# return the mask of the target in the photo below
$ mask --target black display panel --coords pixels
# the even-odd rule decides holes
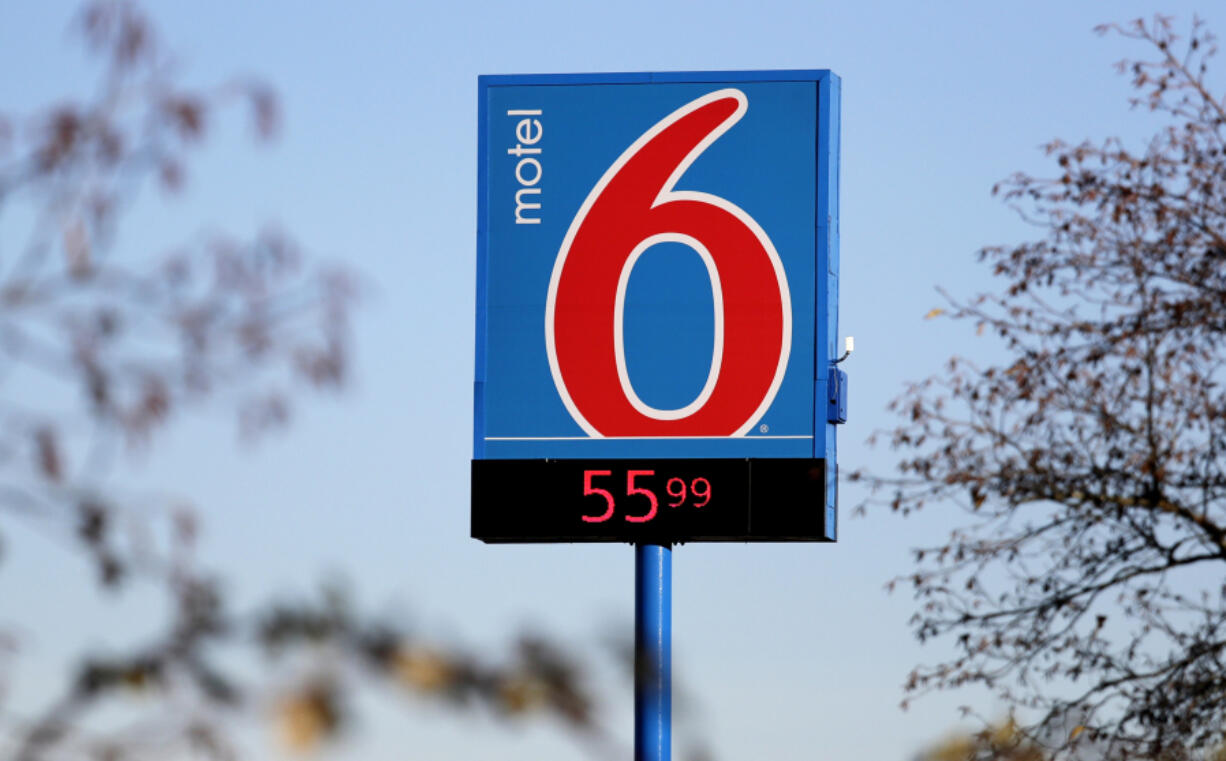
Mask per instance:
[[[834,527],[826,522],[826,464],[824,459],[771,459],[593,459],[515,460],[488,459],[472,460],[472,537],[491,543],[607,542],[780,541],[834,541]]]

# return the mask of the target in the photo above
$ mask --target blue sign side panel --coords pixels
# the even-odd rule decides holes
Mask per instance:
[[[837,229],[838,79],[826,71],[488,76],[479,79],[480,103],[474,458],[692,457],[833,457],[833,427],[826,422],[826,383],[837,340]],[[793,342],[787,370],[776,399],[747,436],[736,438],[686,439],[589,438],[567,412],[550,374],[544,339],[544,303],[553,266],[568,226],[597,180],[633,141],[676,108],[722,86],[738,87],[749,100],[745,117],[708,148],[677,182],[676,189],[712,193],[734,203],[763,225],[784,263],[792,305]],[[695,395],[708,369],[713,338],[711,286],[697,255],[679,243],[649,248],[629,276],[624,324],[627,368],[637,394],[660,409],[681,406]],[[515,133],[523,112],[538,111],[543,133],[534,165],[518,166],[524,155]],[[540,210],[519,208],[520,217],[538,215],[540,222],[516,224],[516,193],[529,185],[542,191],[525,198],[542,203]]]
[[[839,210],[841,99],[841,82],[838,76],[825,71],[818,84],[818,192],[817,197],[819,298],[818,313],[819,333],[818,348],[819,368],[818,389],[828,388],[829,374],[836,372],[833,362],[838,357]],[[837,500],[838,478],[836,425],[827,418],[817,429],[825,433],[821,438],[824,451],[815,451],[814,456],[825,458],[827,462],[826,528],[830,541],[837,538]],[[819,440],[815,437],[815,447]]]
[[[474,379],[474,426],[473,457],[479,459],[485,457],[484,383],[486,372],[487,342],[487,305],[488,299],[487,282],[488,240],[487,220],[488,216],[487,180],[488,147],[485,126],[488,120],[486,91],[488,87],[488,77],[478,77],[478,143],[477,230],[475,338]]]

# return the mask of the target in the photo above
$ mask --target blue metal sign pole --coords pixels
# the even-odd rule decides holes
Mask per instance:
[[[672,559],[670,545],[636,544],[635,603],[635,761],[669,761],[671,753],[671,611]]]

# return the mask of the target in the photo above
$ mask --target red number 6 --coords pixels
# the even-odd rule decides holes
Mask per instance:
[[[571,416],[590,436],[743,436],[772,403],[784,375],[791,346],[791,304],[781,261],[765,231],[743,210],[717,195],[672,189],[694,160],[740,119],[747,109],[747,97],[738,89],[723,89],[702,96],[674,111],[642,135],[612,164],[590,193],[571,224],[554,264],[546,305],[546,346],[553,380]],[[669,410],[652,408],[638,399],[626,371],[622,330],[625,291],[633,265],[648,248],[663,241],[687,244],[703,259],[710,277],[715,311],[715,337],[709,375],[699,395],[685,407]]]

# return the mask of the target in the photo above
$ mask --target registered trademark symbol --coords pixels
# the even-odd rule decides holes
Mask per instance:
[[[762,433],[767,433],[769,430],[769,426],[766,424],[761,424],[759,427],[759,431]]]

